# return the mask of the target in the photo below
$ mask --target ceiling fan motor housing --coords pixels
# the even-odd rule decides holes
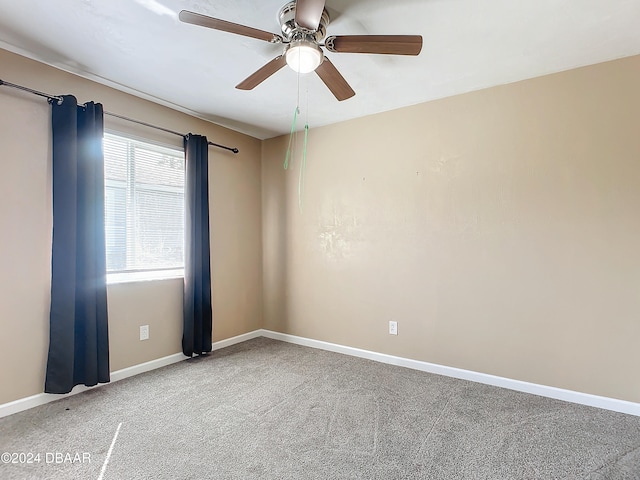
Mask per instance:
[[[326,29],[330,22],[330,18],[326,9],[323,10],[318,28],[314,31],[303,28],[297,25],[295,21],[296,3],[294,0],[284,5],[280,10],[278,16],[278,20],[281,26],[281,30],[286,40],[289,41],[302,38],[316,42],[320,42],[326,35]]]

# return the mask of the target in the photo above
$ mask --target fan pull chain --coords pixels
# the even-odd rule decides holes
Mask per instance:
[[[298,70],[297,75],[297,105],[299,109],[300,101],[300,86],[301,74]],[[300,61],[300,57],[298,60]]]
[[[307,82],[305,91],[306,95],[305,101],[306,101],[304,116],[304,142],[302,145],[302,163],[300,166],[300,176],[298,179],[298,206],[302,213],[302,207],[304,204],[304,183],[307,167],[307,142],[309,138],[309,85]]]
[[[308,135],[309,127],[307,122],[304,128],[304,135],[303,152],[302,161],[300,169],[299,182],[298,192],[299,198],[299,206],[301,213],[303,207],[304,181],[306,166],[307,147]]]
[[[291,156],[292,144],[294,137],[296,125],[297,117],[299,113],[299,108],[300,107],[296,106],[294,113],[292,124],[289,141],[288,147],[285,158],[284,164],[283,166],[286,171],[289,167],[289,161]]]

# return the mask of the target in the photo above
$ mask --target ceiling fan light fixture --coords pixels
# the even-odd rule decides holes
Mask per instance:
[[[324,55],[322,51],[318,45],[308,40],[298,40],[292,42],[289,46],[285,54],[286,63],[290,68],[299,73],[308,73],[313,71],[322,63]]]

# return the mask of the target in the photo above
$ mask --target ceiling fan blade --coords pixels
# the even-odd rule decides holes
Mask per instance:
[[[265,31],[242,25],[192,12],[183,10],[179,14],[179,19],[183,22],[195,25],[211,28],[217,30],[254,38],[272,43],[282,43],[283,40],[281,36]]]
[[[325,42],[325,46],[330,52],[351,53],[389,54],[396,55],[418,55],[422,48],[422,36],[418,35],[346,35],[344,36],[331,36],[326,38]]]
[[[295,19],[295,23],[299,26],[314,31],[318,29],[325,5],[325,0],[296,0]]]
[[[280,55],[269,62],[237,85],[235,88],[243,90],[251,90],[281,69],[287,64],[284,56]]]
[[[321,79],[338,100],[342,101],[352,97],[356,94],[355,93],[334,65],[325,56],[324,60],[320,66],[315,71]]]

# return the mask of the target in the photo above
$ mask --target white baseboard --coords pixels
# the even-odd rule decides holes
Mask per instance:
[[[565,401],[633,415],[640,416],[640,403],[626,401],[537,384],[441,365],[389,355],[311,339],[262,329],[261,336],[290,343],[339,353],[436,374],[480,383]]]
[[[230,346],[262,336],[262,330],[258,329],[244,334],[233,337],[223,340],[215,342],[212,347],[212,351],[218,350]]]
[[[93,387],[87,387],[83,385],[77,385],[70,393],[64,394],[52,394],[42,393],[20,399],[0,405],[0,418],[67,397],[95,388],[109,384],[100,384]],[[183,353],[177,353],[130,367],[115,371],[110,374],[111,383],[136,375],[188,359]],[[212,351],[217,350],[258,337],[262,335],[260,329],[252,332],[223,340],[213,343],[212,347]]]
[[[290,343],[334,352],[441,375],[509,389],[570,402],[633,415],[640,416],[640,404],[632,402],[531,383],[472,371],[389,355],[380,353],[262,329],[216,342],[211,346],[213,351],[247,341],[261,336]],[[82,392],[92,388],[98,388],[102,385],[91,387],[79,385],[74,388],[72,392],[60,395],[42,393],[0,405],[0,418]],[[111,382],[117,381],[187,359],[181,352],[148,362],[112,372]]]

